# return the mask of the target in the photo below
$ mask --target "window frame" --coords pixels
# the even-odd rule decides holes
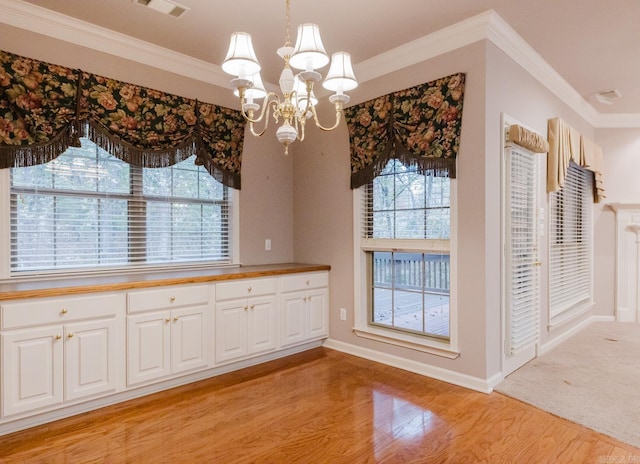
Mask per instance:
[[[362,218],[365,213],[363,202],[367,185],[353,190],[353,220],[354,266],[354,333],[360,337],[435,355],[451,359],[457,358],[460,354],[458,346],[457,288],[457,182],[453,177],[450,181],[450,240],[434,239],[379,239],[362,237]],[[449,340],[444,340],[426,335],[420,335],[396,329],[372,325],[369,321],[369,305],[368,291],[370,287],[368,280],[368,251],[388,251],[391,244],[394,251],[403,252],[438,253],[448,253],[450,261],[450,277],[449,311],[450,327]]]
[[[591,175],[588,185],[582,185],[584,197],[579,200],[590,199],[586,209],[589,216],[587,225],[583,219],[576,228],[586,231],[587,247],[586,257],[588,258],[588,295],[582,299],[574,301],[559,310],[552,308],[552,286],[557,283],[557,277],[552,274],[552,242],[557,239],[559,235],[564,236],[566,228],[566,215],[562,213],[560,221],[552,221],[552,216],[560,214],[558,210],[552,208],[552,195],[558,195],[562,190],[555,192],[550,192],[548,196],[548,241],[547,245],[548,249],[547,263],[549,263],[548,276],[548,329],[552,330],[590,310],[593,305],[593,275],[594,229],[593,172],[572,162],[572,169],[579,170],[583,179]],[[559,232],[552,229],[554,223],[561,224],[563,230]],[[584,219],[582,209],[578,214]],[[585,234],[580,234],[583,239]],[[569,176],[569,168],[566,175]]]
[[[135,264],[130,267],[125,266],[110,268],[80,268],[57,270],[48,270],[40,272],[31,272],[22,274],[11,271],[11,190],[10,169],[0,169],[0,262],[0,282],[29,281],[43,281],[62,278],[70,278],[89,275],[94,276],[122,275],[145,272],[164,272],[172,270],[183,271],[235,267],[239,265],[240,248],[239,244],[240,204],[240,195],[238,190],[228,187],[230,210],[229,218],[230,236],[229,263],[217,263],[204,261],[200,262]]]

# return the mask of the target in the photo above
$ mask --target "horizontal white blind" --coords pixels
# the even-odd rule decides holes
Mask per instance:
[[[365,187],[365,191],[361,229],[363,239],[415,239],[448,240],[450,235],[450,178],[430,176],[418,173],[415,168],[406,167],[399,160],[391,160],[381,174]]]
[[[539,275],[536,219],[537,177],[537,158],[532,152],[518,146],[507,147],[506,153],[509,177],[508,189],[506,201],[508,245],[507,250],[507,271],[510,277],[510,287],[507,293],[507,324],[506,350],[508,355],[514,355],[538,341],[539,331]]]
[[[549,254],[550,268],[549,272],[550,288],[550,317],[554,318],[578,305],[591,299],[591,260],[592,238],[593,173],[581,168],[572,162],[568,169],[564,187],[559,191],[550,193],[550,235]]]
[[[87,269],[122,268],[163,264],[208,262],[225,263],[230,261],[230,193],[191,158],[168,168],[142,168],[129,165],[115,158],[88,140],[82,139],[82,148],[71,148],[50,163],[26,168],[13,168],[11,175],[11,271],[15,274],[45,273],[52,271]]]

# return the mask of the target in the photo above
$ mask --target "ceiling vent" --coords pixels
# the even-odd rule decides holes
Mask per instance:
[[[189,10],[189,8],[169,0],[133,0],[134,3],[145,6],[157,11],[177,18]]]
[[[595,93],[594,96],[597,101],[603,104],[611,105],[614,101],[622,96],[620,92],[616,89],[611,90],[606,90]]]

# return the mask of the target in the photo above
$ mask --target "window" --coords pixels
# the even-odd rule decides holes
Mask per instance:
[[[549,262],[550,320],[556,319],[592,300],[591,286],[592,215],[593,195],[593,173],[578,166],[571,161],[568,169],[565,184],[561,190],[550,193],[550,257]]]
[[[450,235],[451,229],[450,198],[450,178],[420,174],[416,168],[407,166],[398,160],[391,160],[380,175],[362,189],[361,223],[359,245],[366,267],[364,300],[367,309],[366,322],[367,327],[420,337],[448,341],[450,337],[450,315],[449,306],[450,284]]]
[[[10,169],[10,274],[14,276],[44,273],[116,269],[165,265],[225,264],[232,262],[231,191],[215,180],[201,167],[194,164],[195,156],[168,168],[140,168],[119,160],[86,139],[82,139],[82,148],[71,148],[50,163],[31,167]]]

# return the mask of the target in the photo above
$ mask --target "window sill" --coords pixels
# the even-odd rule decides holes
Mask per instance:
[[[353,331],[357,336],[364,338],[402,347],[451,359],[455,359],[460,356],[460,352],[449,343],[425,338],[378,329],[370,327],[364,328],[354,328]]]

